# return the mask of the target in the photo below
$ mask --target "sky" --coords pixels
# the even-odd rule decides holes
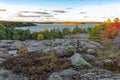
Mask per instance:
[[[39,22],[40,20],[41,22],[48,21],[46,22],[50,21],[50,22],[54,21],[58,22],[59,21],[103,21],[109,18],[112,19],[114,19],[116,17],[120,18],[120,0],[0,0],[0,20],[5,20],[22,21],[35,21]]]

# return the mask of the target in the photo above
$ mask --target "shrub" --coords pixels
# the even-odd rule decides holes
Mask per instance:
[[[62,34],[65,35],[69,35],[70,33],[68,28],[64,27],[62,31]]]
[[[120,73],[120,64],[119,66],[120,59],[119,58],[120,56],[116,56],[118,57],[113,57],[115,58],[111,60],[113,60],[113,63],[106,63],[104,66],[104,68],[117,73]]]
[[[29,39],[32,39],[37,40],[38,34],[38,32],[32,32],[31,34],[31,38]]]
[[[64,51],[66,52],[66,56],[69,57],[74,54],[74,52],[72,48],[70,47],[69,47]]]
[[[44,39],[44,35],[42,34],[38,34],[38,40],[40,40]]]
[[[111,39],[115,37],[118,33],[118,32],[120,29],[120,24],[118,22],[114,22],[113,24],[109,26],[104,30],[101,31],[101,38],[104,40]]]
[[[27,52],[27,50],[25,46],[23,45],[21,46],[17,49],[18,54],[19,53],[22,54]]]
[[[48,74],[59,69],[62,69],[67,68],[71,66],[71,64],[68,60],[60,58],[52,57],[45,53],[24,53],[26,54],[21,54],[17,56],[7,58],[1,65],[3,68],[3,66],[7,69],[11,70],[16,73],[18,73],[16,74],[22,73],[28,76],[29,78],[29,80],[47,80]]]
[[[71,28],[70,31],[72,33],[74,33],[74,28]]]
[[[42,32],[48,32],[48,29],[44,28],[43,27]]]

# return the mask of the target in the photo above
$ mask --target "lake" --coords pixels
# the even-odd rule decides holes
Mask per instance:
[[[18,27],[15,29],[20,29],[25,30],[26,29],[30,29],[31,32],[35,31],[33,32],[38,32],[45,28],[49,30],[54,29],[54,28],[57,29],[57,28],[61,30],[65,27],[68,28],[72,28],[78,26],[76,25],[84,27],[82,28],[84,29],[88,28],[90,26],[94,26],[94,24],[37,24],[37,26],[29,26],[25,27],[27,26],[23,27]]]

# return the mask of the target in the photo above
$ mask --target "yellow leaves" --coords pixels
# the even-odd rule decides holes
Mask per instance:
[[[42,32],[48,32],[48,29],[44,28],[43,27]]]
[[[74,32],[74,28],[71,28],[70,31],[72,34]]]
[[[117,26],[116,28],[115,26],[111,32],[111,37],[113,37],[117,35],[118,30]]]
[[[24,45],[20,46],[17,50],[19,54],[20,52],[22,54],[27,52],[27,50],[25,46]]]
[[[109,18],[106,23],[109,24],[111,24],[111,19]]]
[[[101,25],[99,24],[95,24],[96,27],[99,27]]]
[[[119,20],[119,18],[115,18],[114,21],[114,22],[118,22]]]
[[[83,29],[83,26],[78,27],[81,29]]]
[[[101,37],[103,40],[107,40],[116,36],[118,31],[118,28],[117,27],[113,27],[112,30],[106,30],[108,29],[101,31]]]
[[[42,34],[38,34],[38,40],[40,40],[44,39],[44,35]]]
[[[32,32],[32,34],[35,34],[37,32]]]

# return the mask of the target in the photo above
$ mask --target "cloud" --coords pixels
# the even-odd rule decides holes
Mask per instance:
[[[60,9],[40,8],[42,9],[38,8],[41,6],[37,6],[33,5],[34,6],[26,5],[16,5],[4,3],[0,3],[0,9],[1,7],[0,12],[1,10],[0,14],[0,18],[5,20],[21,20],[34,21],[32,20],[39,21],[103,21],[108,19],[106,18],[110,18],[112,19],[116,17],[120,18],[120,3],[115,3],[104,5],[95,5],[81,6],[77,8]]]
[[[52,10],[53,12],[58,13],[65,13],[67,11],[61,10]]]

